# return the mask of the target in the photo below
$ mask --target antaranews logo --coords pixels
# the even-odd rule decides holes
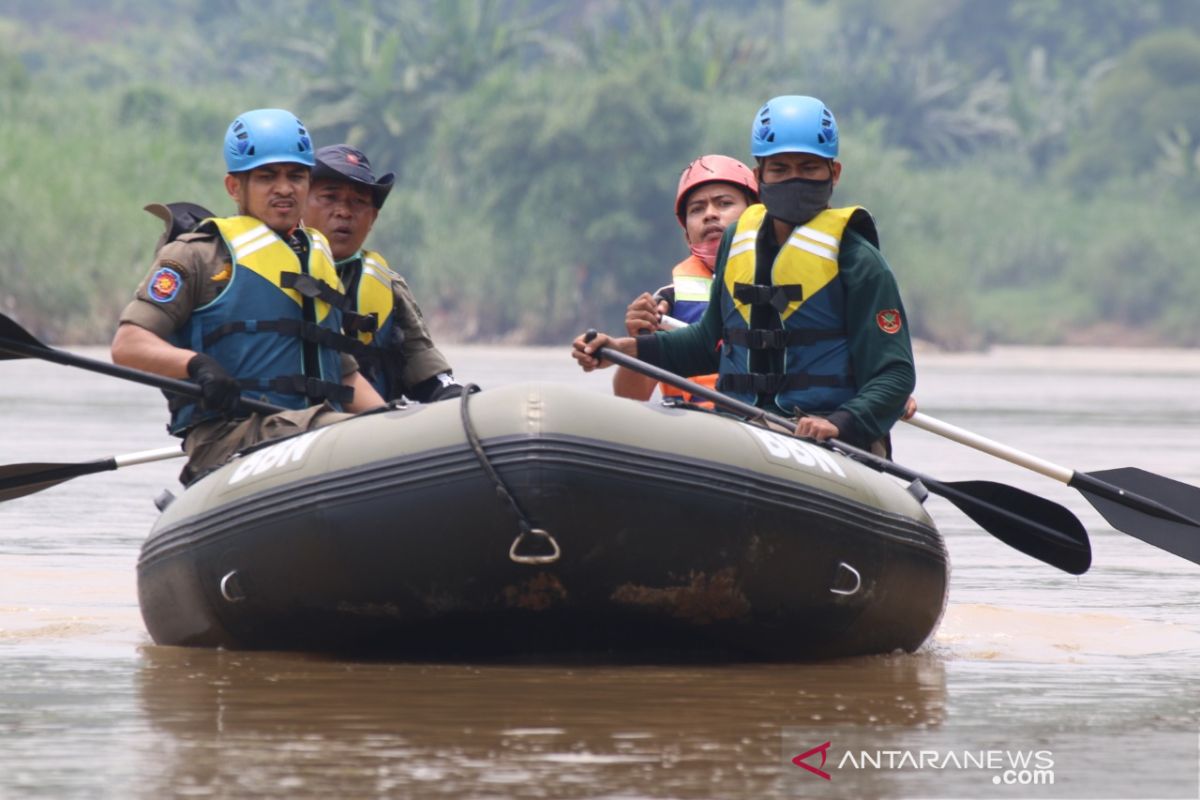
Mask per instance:
[[[883,750],[846,750],[836,761],[836,770],[975,770],[991,773],[990,780],[995,785],[1054,785],[1054,756],[1050,750],[991,750],[887,749]],[[793,757],[790,763],[825,780],[832,780],[832,775],[824,770],[832,744],[830,740]],[[820,759],[819,768],[806,762],[818,755]]]
[[[792,763],[826,780],[831,780],[831,775],[821,769],[805,763],[806,759],[818,753],[820,754],[820,767],[824,768],[827,757],[827,753],[831,745],[831,740],[811,749],[792,758]]]

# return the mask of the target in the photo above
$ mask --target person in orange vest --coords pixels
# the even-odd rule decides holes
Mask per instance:
[[[709,301],[717,251],[726,228],[735,222],[750,205],[758,201],[758,184],[753,171],[737,159],[717,154],[709,154],[693,160],[681,173],[675,200],[675,214],[684,230],[684,237],[691,254],[672,270],[672,283],[652,294],[644,292],[627,307],[625,322],[628,335],[633,336],[664,328],[661,324],[664,314],[689,325],[700,319]],[[619,366],[614,376],[613,389],[615,395],[641,401],[648,400],[653,394],[655,380]],[[663,398],[693,399],[675,388],[662,383],[660,390]],[[691,377],[696,381],[711,387],[716,385],[716,374]]]

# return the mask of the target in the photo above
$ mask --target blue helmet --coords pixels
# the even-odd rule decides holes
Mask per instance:
[[[228,172],[234,173],[248,171],[264,164],[279,163],[298,163],[312,168],[315,164],[312,142],[302,122],[291,111],[269,108],[252,110],[242,114],[233,121],[226,132],[224,142],[224,154]]]
[[[838,156],[838,129],[833,115],[821,100],[808,96],[786,95],[770,99],[755,115],[751,133],[751,154],[757,158],[783,153],[810,153],[832,160]]]

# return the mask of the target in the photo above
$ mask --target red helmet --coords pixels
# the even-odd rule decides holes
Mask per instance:
[[[715,182],[729,183],[743,189],[756,202],[758,198],[758,185],[753,171],[747,166],[736,159],[722,155],[712,154],[695,159],[682,172],[678,186],[675,205],[677,218],[685,225],[685,215],[683,207],[686,196],[694,189],[702,185]]]

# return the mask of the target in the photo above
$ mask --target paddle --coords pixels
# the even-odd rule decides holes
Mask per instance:
[[[986,481],[942,482],[835,439],[828,439],[814,443],[843,454],[873,469],[909,481],[919,481],[930,491],[947,499],[990,534],[1013,548],[1071,574],[1079,575],[1087,571],[1091,562],[1091,549],[1087,534],[1078,519],[1065,508],[1046,499],[1007,485]],[[751,405],[605,346],[596,351],[594,355],[706,399],[749,418],[781,427],[789,433],[794,429],[794,422]],[[589,339],[595,335],[594,331],[588,331]]]
[[[0,503],[35,493],[80,476],[118,469],[123,467],[180,457],[186,455],[177,445],[154,450],[142,451],[79,463],[25,463],[0,466]]]
[[[1120,468],[1083,473],[1052,463],[919,412],[907,421],[920,428],[1037,472],[1078,490],[1114,528],[1152,545],[1196,563],[1200,561],[1200,488],[1133,467]]]
[[[8,316],[0,313],[0,360],[19,358],[36,358],[63,365],[75,367],[152,386],[170,393],[198,398],[202,397],[202,390],[197,384],[77,355],[52,348],[44,344]],[[245,410],[266,414],[278,413],[282,408],[271,404],[244,397],[240,401],[240,407]]]

